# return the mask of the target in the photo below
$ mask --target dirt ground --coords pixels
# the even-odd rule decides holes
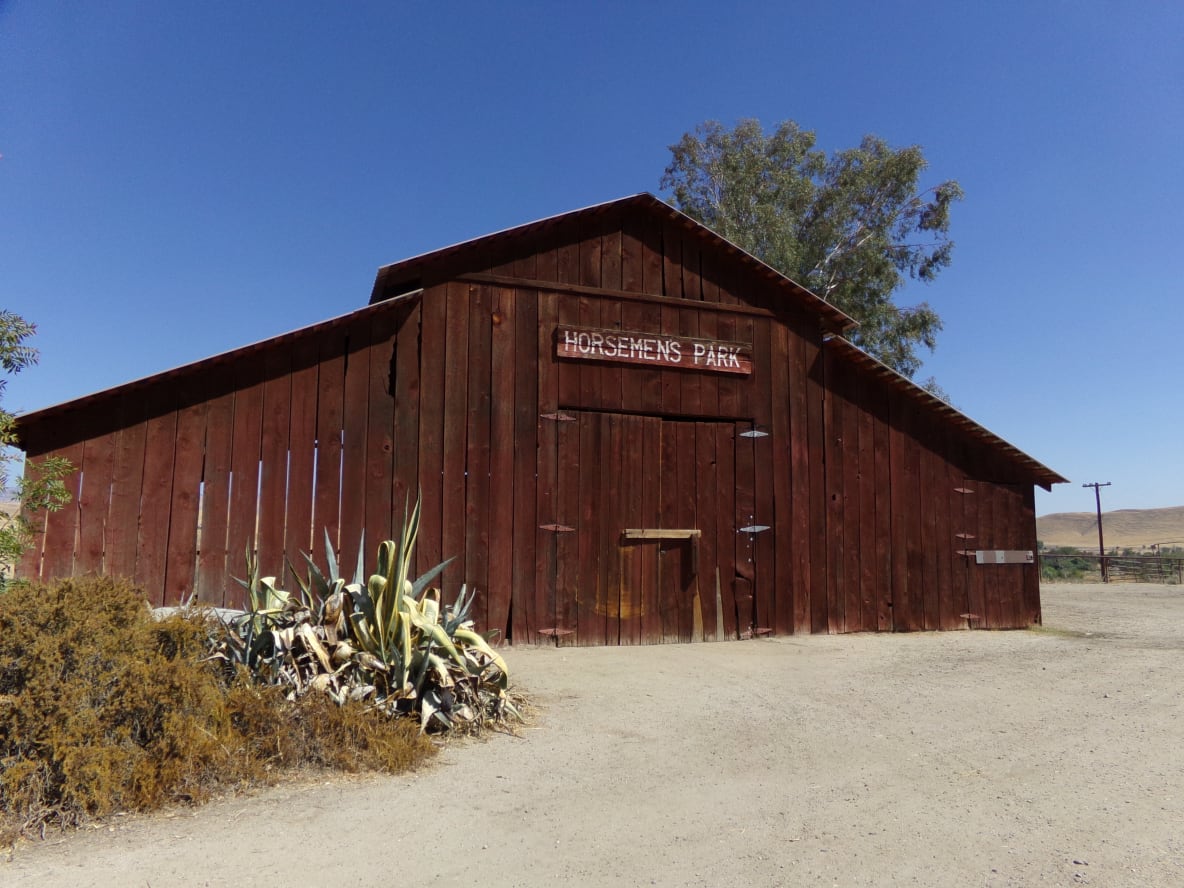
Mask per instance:
[[[1037,631],[787,638],[705,645],[612,649],[513,649],[509,664],[542,708],[536,725],[519,739],[507,736],[450,747],[426,770],[404,777],[339,780],[284,787],[151,818],[117,818],[98,829],[19,848],[0,868],[0,885],[13,886],[461,885],[855,885],[998,886],[1027,885],[1184,886],[1184,587],[1060,585],[1043,589],[1045,628]]]

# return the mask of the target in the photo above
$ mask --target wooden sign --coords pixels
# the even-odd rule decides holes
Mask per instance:
[[[753,371],[752,348],[750,344],[653,333],[560,326],[555,329],[556,356],[560,358],[647,365],[746,375]]]

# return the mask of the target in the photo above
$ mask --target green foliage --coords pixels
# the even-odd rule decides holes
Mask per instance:
[[[659,186],[670,191],[673,205],[849,314],[862,324],[852,340],[882,361],[910,378],[919,369],[918,344],[933,350],[942,321],[927,303],[900,309],[891,299],[907,278],[930,282],[949,264],[954,243],[948,236],[950,206],[964,195],[957,182],[949,180],[921,191],[919,179],[927,164],[919,145],[895,149],[874,135],[865,136],[859,146],[827,155],[815,147],[815,134],[787,120],[766,135],[758,120],[744,119],[729,131],[716,121],[707,121],[669,147],[673,155]]]
[[[360,704],[335,705],[321,697],[289,703],[280,689],[261,687],[235,676],[224,676],[206,656],[210,626],[201,614],[155,621],[141,591],[117,579],[85,578],[41,586],[17,581],[0,601],[0,842],[20,832],[35,834],[48,826],[72,826],[115,811],[143,810],[178,801],[199,800],[218,790],[274,780],[285,770],[313,765],[344,769],[405,770],[432,752],[413,724],[383,716]]]
[[[1047,547],[1038,542],[1040,553],[1040,574],[1042,582],[1080,582],[1088,576],[1098,575],[1099,563],[1097,556],[1083,555],[1074,547]]]
[[[11,567],[30,544],[39,514],[60,509],[71,498],[62,480],[74,469],[69,462],[59,457],[38,461],[28,466],[24,477],[18,480],[13,496],[22,504],[19,514],[0,509],[0,589],[10,571]],[[35,332],[35,326],[12,312],[0,310],[0,366],[6,373],[14,374],[36,363],[38,352],[26,342]],[[0,491],[7,493],[9,489],[8,467],[17,457],[10,448],[16,444],[15,419],[12,414],[0,408]],[[7,380],[0,378],[0,397],[6,388]]]
[[[326,538],[327,575],[306,555],[308,574],[296,596],[275,587],[275,577],[258,577],[258,565],[248,556],[248,578],[239,581],[248,591],[252,609],[228,622],[223,633],[212,641],[215,654],[229,665],[243,664],[259,684],[282,686],[293,700],[315,690],[339,703],[363,701],[388,715],[411,714],[418,717],[421,729],[473,728],[519,716],[508,692],[508,668],[504,660],[475,629],[468,615],[473,599],[463,586],[455,604],[443,607],[440,590],[428,586],[449,562],[441,563],[413,581],[408,578],[420,517],[419,502],[405,521],[399,540],[384,541],[378,548],[376,572],[364,583],[361,551],[352,583],[340,577],[330,541]]]

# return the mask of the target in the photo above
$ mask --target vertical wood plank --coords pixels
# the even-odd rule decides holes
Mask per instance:
[[[537,518],[538,489],[544,482],[539,472],[538,432],[539,426],[539,368],[538,295],[532,290],[512,290],[514,341],[513,534],[512,636],[515,642],[537,642],[536,604],[536,539],[540,522]]]
[[[606,220],[601,236],[601,286],[606,289],[615,290],[622,290],[622,234],[619,219]]]
[[[466,284],[455,282],[448,285],[445,342],[447,361],[444,372],[443,450],[442,559],[455,558],[443,575],[441,586],[446,596],[453,598],[468,574],[465,559],[467,430],[469,321],[470,303],[473,288]]]
[[[754,460],[754,515],[756,524],[770,526],[770,530],[757,534],[753,541],[756,566],[754,580],[754,621],[757,627],[766,630],[775,630],[778,620],[776,609],[776,539],[778,523],[773,464],[780,442],[771,435],[752,439]],[[768,432],[772,432],[773,370],[771,319],[761,318],[751,326],[755,369],[749,387],[751,391],[750,414],[756,427]]]
[[[705,418],[716,418],[719,414],[719,376],[715,374],[694,374],[699,377],[697,408],[700,415]],[[720,339],[718,332],[719,317],[714,311],[695,312],[698,327],[696,335],[708,339]],[[684,388],[684,396],[690,404],[695,399]]]
[[[314,551],[320,549],[326,539],[336,555],[340,553],[340,516],[342,449],[342,431],[344,420],[344,392],[345,358],[347,330],[337,327],[323,334],[320,341],[319,356],[317,408],[317,443],[315,471],[313,530]]]
[[[1023,626],[1040,625],[1042,621],[1039,581],[1039,563],[1023,567],[1023,586],[1022,597],[1023,605],[1022,622]],[[1035,508],[1034,487],[1031,483],[1023,485],[1020,521],[1021,525],[1019,548],[1037,551],[1037,530]]]
[[[381,542],[394,537],[393,523],[394,505],[395,397],[393,382],[395,376],[397,312],[405,314],[414,309],[410,306],[387,307],[371,316],[370,345],[367,355],[369,370],[368,412],[366,438],[366,486],[364,532],[367,563],[373,558]]]
[[[892,631],[895,627],[893,609],[893,598],[896,587],[895,548],[898,532],[894,521],[892,485],[893,481],[891,456],[893,443],[890,423],[889,402],[881,390],[877,391],[871,407],[874,417],[874,473],[875,495],[875,554],[876,588],[874,600],[876,627],[879,631]]]
[[[701,280],[701,252],[699,241],[693,236],[683,230],[679,235],[681,239],[681,250],[682,254],[681,263],[683,298],[690,300],[700,301],[704,299]]]
[[[682,574],[678,563],[681,559],[681,545],[659,541],[656,546],[659,564],[658,583],[658,601],[661,629],[659,639],[665,643],[679,641],[680,621],[680,603]],[[680,497],[679,456],[678,423],[662,422],[660,426],[660,458],[662,495],[659,528],[677,528],[681,526],[678,508]]]
[[[698,589],[697,605],[702,618],[702,637],[693,639],[697,641],[714,641],[720,628],[717,619],[715,576],[717,568],[721,568],[721,585],[723,566],[720,562],[718,546],[720,515],[716,494],[719,486],[716,432],[717,423],[698,422],[694,424],[696,464],[693,479],[695,497],[696,527],[701,530],[699,564],[699,572],[696,578]]]
[[[982,485],[970,478],[963,478],[961,486],[966,493],[961,494],[962,522],[966,532],[975,536],[964,549],[971,550],[981,547],[984,543],[979,517],[979,508],[982,498]],[[968,604],[968,613],[975,615],[968,620],[970,628],[989,628],[986,603],[981,580],[980,566],[975,564],[975,560],[972,556],[964,556],[966,589]]]
[[[341,553],[341,569],[344,576],[352,578],[361,546],[367,509],[366,503],[368,495],[367,450],[370,392],[370,316],[366,315],[348,325],[344,365],[342,428],[341,507],[339,522],[339,546]],[[366,540],[365,547],[370,549],[372,541]]]
[[[146,403],[140,398],[123,398],[119,407],[120,427],[114,455],[110,504],[105,543],[105,570],[110,577],[134,578],[137,546],[140,502],[143,482],[147,425]],[[222,583],[219,579],[219,605]],[[225,524],[223,519],[223,536]]]
[[[736,639],[744,627],[738,625],[736,578],[739,574],[737,566],[737,549],[740,537],[737,520],[736,493],[738,483],[735,454],[738,443],[747,440],[735,437],[739,427],[734,423],[715,423],[716,449],[716,490],[715,495],[717,522],[716,556],[719,567],[719,592],[722,605],[725,638]]]
[[[514,291],[499,287],[492,292],[491,343],[488,506],[486,519],[488,564],[486,629],[498,633],[495,638],[500,642],[506,639],[510,631],[516,531],[515,458],[516,403],[515,396],[516,318]]]
[[[83,484],[84,460],[84,444],[80,441],[66,446],[45,455],[47,457],[62,457],[77,469],[61,480],[70,499],[61,509],[48,513],[43,521],[45,528],[40,577],[45,581],[72,576],[74,572],[74,559],[78,540],[79,518],[79,495]]]
[[[669,298],[684,299],[682,243],[679,229],[672,223],[664,223],[661,230],[661,254],[663,266],[662,272],[663,276],[661,294]]]
[[[232,431],[230,495],[227,528],[228,572],[231,576],[246,577],[245,554],[255,554],[258,512],[258,492],[263,400],[263,362],[261,356],[253,356],[241,364],[237,375],[240,386],[235,395]],[[244,601],[243,591],[234,584],[227,584],[226,605],[233,607],[241,606]],[[148,454],[152,454],[152,432],[150,420]],[[146,470],[145,487],[147,492],[149,476]]]
[[[976,502],[978,510],[978,548],[987,549],[999,548],[999,544],[996,532],[996,493],[994,485],[981,480],[974,483]],[[1003,628],[997,584],[999,573],[994,566],[976,564],[975,567],[982,593],[984,623],[986,628],[994,629]]]
[[[755,561],[756,553],[754,534],[737,531],[735,538],[735,608],[737,616],[737,630],[742,636],[756,628],[756,616],[754,598],[757,565]],[[754,439],[736,436],[735,441],[735,512],[738,528],[762,523],[756,513]],[[740,423],[737,427],[738,432],[751,426],[747,423]]]
[[[579,644],[577,600],[580,583],[579,544],[582,534],[580,528],[580,501],[581,427],[584,422],[558,422],[558,482],[555,489],[555,506],[559,524],[574,530],[556,532],[555,579],[555,628],[562,633],[575,633],[574,642]]]
[[[192,597],[195,587],[199,509],[199,497],[202,486],[205,436],[207,416],[207,404],[197,391],[184,399],[185,406],[178,410],[171,500],[169,514],[169,532],[164,577],[164,605],[175,606]]]
[[[827,527],[826,477],[823,462],[815,457],[824,452],[825,444],[823,406],[825,387],[825,372],[819,341],[816,333],[803,340],[804,360],[806,368],[806,420],[807,450],[811,457],[808,461],[810,527]],[[809,597],[811,609],[811,632],[824,633],[828,631],[830,622],[828,611],[827,582],[827,541],[822,534],[810,533]]]
[[[465,494],[465,580],[475,592],[472,615],[483,632],[489,630],[489,574],[490,526],[491,390],[493,293],[489,287],[482,286],[470,291],[469,304],[468,369],[468,425]]]
[[[620,415],[606,414],[600,417],[601,429],[601,453],[602,467],[599,473],[599,544],[598,549],[600,558],[597,599],[604,611],[603,630],[606,645],[627,643],[622,638],[623,619],[621,585],[620,535],[625,526],[626,516],[625,501],[633,498],[636,490],[626,488],[623,430]]]
[[[716,387],[718,403],[718,416],[722,419],[742,419],[749,418],[741,415],[740,402],[740,390],[742,381],[729,375],[719,377],[716,382]],[[717,314],[717,336],[722,341],[738,341],[736,315]]]
[[[828,612],[828,632],[833,633],[846,632],[845,569],[845,536],[844,479],[845,459],[843,425],[846,403],[841,393],[845,382],[841,367],[829,351],[823,349],[822,357],[827,387],[823,410],[825,437],[824,459],[826,484],[826,544],[827,548],[826,593]]]
[[[158,390],[150,395],[149,416],[147,423],[144,478],[140,508],[135,581],[144,591],[150,603],[157,607],[164,604],[165,561],[167,548],[176,438],[177,418],[172,392],[166,393]]]
[[[642,450],[646,445],[644,430],[647,420],[641,417],[620,415],[612,419],[618,428],[621,442],[621,456],[620,469],[622,493],[619,497],[621,521],[620,526],[613,528],[619,556],[618,571],[620,582],[618,591],[619,643],[635,645],[651,641],[645,630],[651,621],[648,611],[655,605],[646,596],[648,591],[642,581],[643,546],[620,538],[621,531],[629,527],[647,527],[646,505],[657,502],[657,493],[645,484],[645,455]],[[633,492],[637,495],[630,495],[624,491]]]
[[[668,493],[662,450],[661,420],[653,417],[639,417],[641,444],[640,451],[640,471],[632,473],[639,477],[638,485],[632,490],[640,490],[641,513],[639,527],[661,527],[662,505]],[[641,643],[648,644],[660,643],[663,638],[663,618],[660,596],[659,546],[646,543],[635,547],[638,564],[640,606],[641,610],[640,633]]]
[[[698,461],[696,428],[692,422],[673,422],[676,439],[677,469],[678,485],[674,492],[677,499],[676,512],[677,527],[692,529],[700,527],[696,504],[697,472]],[[666,557],[676,559],[679,567],[680,581],[678,585],[678,625],[677,640],[681,642],[702,641],[703,616],[699,577],[693,569],[692,543],[681,540],[676,550]]]
[[[812,632],[811,571],[810,451],[807,404],[808,370],[804,335],[796,326],[789,334],[789,378],[786,392],[789,402],[789,455],[792,492],[791,545],[793,596],[793,621],[795,634]]]
[[[443,348],[421,349],[421,324],[427,342],[428,326],[435,334],[442,334],[444,298],[440,292],[433,292],[431,301],[441,309],[437,325],[430,324],[427,294],[395,317],[394,377],[391,383],[394,406],[394,452],[391,525],[393,537],[401,533],[405,515],[421,497],[422,512],[415,559],[415,573],[422,573],[440,563],[440,523],[442,423]],[[424,454],[420,445],[425,440],[436,444],[431,454]],[[433,393],[428,404],[421,400],[424,388]],[[431,550],[425,549],[424,540],[430,541]],[[423,465],[430,460],[430,468]]]
[[[685,415],[695,417],[708,415],[704,408],[703,390],[706,383],[716,384],[717,374],[691,371],[678,370],[669,372],[674,375],[680,386],[680,412]],[[696,338],[704,335],[700,330],[701,316],[708,314],[691,308],[677,310],[677,333],[682,336]]]
[[[224,391],[223,380],[219,375],[216,379],[220,394],[210,400],[206,410],[205,460],[203,472],[200,531],[195,584],[196,599],[207,606],[224,607],[228,587],[234,584],[229,574],[227,536],[231,487],[233,424],[235,395],[233,391]],[[241,575],[241,563],[236,561],[234,575]],[[307,483],[311,488],[311,471]],[[115,486],[120,483],[117,475]]]
[[[556,603],[556,536],[554,532],[542,529],[542,525],[559,523],[557,509],[559,423],[540,417],[559,411],[559,367],[552,348],[551,334],[558,322],[558,295],[541,291],[538,295],[538,325],[535,337],[536,364],[538,368],[538,402],[535,415],[538,431],[536,496],[535,593],[532,621],[536,633],[557,626]],[[540,641],[548,640],[546,636],[539,636]]]
[[[319,386],[319,354],[317,342],[311,336],[295,341],[290,352],[290,405],[289,412],[287,493],[285,503],[284,550],[285,561],[294,564],[303,576],[305,569],[304,555],[320,548],[323,534],[318,538],[313,526],[317,443],[317,397]]]
[[[261,575],[278,577],[281,588],[289,588],[285,556],[285,527],[289,467],[288,462],[292,399],[290,347],[282,346],[269,350],[264,359],[263,405],[262,409],[260,486],[258,541],[258,558]]]
[[[908,602],[906,611],[908,620],[905,628],[909,631],[916,631],[924,628],[925,577],[921,533],[920,460],[920,449],[916,437],[916,424],[912,408],[910,404],[901,410],[898,419],[903,431],[904,465],[904,510],[901,516],[905,522],[907,588]]]
[[[859,591],[860,602],[858,631],[876,631],[880,628],[877,610],[880,578],[877,559],[876,488],[876,418],[870,405],[875,395],[873,388],[865,383],[861,388],[861,408],[859,412]]]
[[[446,405],[445,370],[449,349],[447,323],[448,294],[446,285],[425,291],[422,298],[422,325],[420,354],[421,378],[418,392],[419,412],[419,436],[417,449],[420,487],[422,491],[422,517],[417,545],[417,572],[421,573],[442,562],[447,556],[443,555],[444,471],[444,420]],[[399,335],[398,388],[402,395],[404,382],[404,358],[403,347],[408,341],[402,330]],[[401,446],[397,442],[397,472],[400,479],[407,477]],[[399,428],[403,429],[404,415],[401,399],[397,399],[396,406]],[[397,497],[394,504],[397,527],[403,504]]]
[[[79,545],[74,567],[75,573],[104,572],[105,532],[110,502],[114,455],[118,434],[117,430],[87,439],[84,444],[83,461],[86,469],[78,500],[79,518]]]
[[[699,373],[670,369],[657,370],[661,392],[660,403],[656,411],[664,415],[676,415],[682,412],[681,390],[684,376],[697,376]],[[679,311],[677,306],[661,305],[659,319],[660,331],[664,336],[676,337],[680,332]]]
[[[934,512],[934,524],[932,544],[935,563],[936,607],[936,624],[939,629],[959,629],[965,623],[959,615],[963,611],[952,581],[952,567],[955,527],[950,511],[948,475],[948,456],[946,450],[946,430],[933,423],[929,423],[931,446],[930,496],[932,505],[926,505]]]
[[[601,525],[600,514],[606,504],[600,499],[601,479],[605,472],[602,429],[603,423],[601,414],[581,413],[578,422],[564,425],[578,426],[580,459],[578,477],[577,511],[578,523],[575,543],[577,550],[577,583],[573,591],[576,605],[575,625],[577,642],[581,645],[606,645],[604,610],[598,595],[600,584],[600,548]]]
[[[844,543],[844,625],[847,632],[860,632],[862,622],[861,569],[862,517],[860,491],[861,484],[860,463],[861,446],[860,435],[860,419],[864,413],[862,388],[857,377],[849,370],[846,375],[843,432],[844,441],[843,496]]]

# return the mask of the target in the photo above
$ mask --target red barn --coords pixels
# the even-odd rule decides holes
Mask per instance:
[[[399,527],[406,501],[423,491],[418,569],[455,557],[441,578],[447,596],[464,583],[479,590],[475,614],[480,627],[517,642],[623,644],[727,638],[763,633],[1023,627],[1040,621],[1034,490],[1065,480],[844,340],[855,323],[842,312],[654,197],[642,194],[511,229],[380,268],[368,307],[310,327],[19,418],[20,439],[31,460],[61,454],[76,464],[70,507],[51,515],[18,574],[46,578],[94,571],[133,577],[156,603],[174,603],[194,591],[205,603],[234,604],[246,548],[256,551],[264,572],[282,576],[303,550],[321,553],[324,529],[349,565],[364,535],[367,556]]]

